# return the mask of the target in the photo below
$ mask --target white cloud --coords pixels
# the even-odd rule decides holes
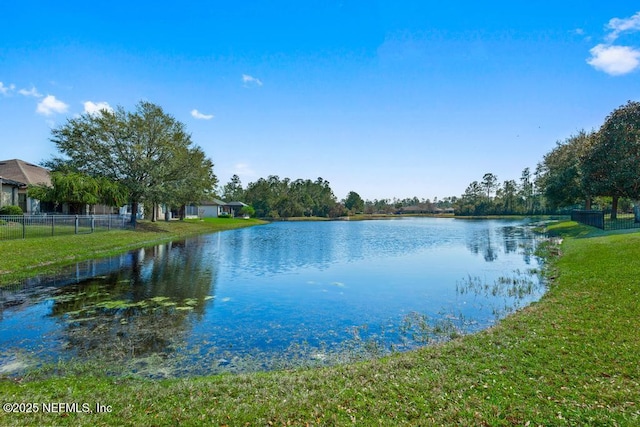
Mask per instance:
[[[640,67],[640,50],[632,46],[614,45],[613,43],[621,34],[631,32],[640,31],[640,12],[639,12],[628,18],[612,18],[608,23],[606,27],[609,31],[605,38],[606,43],[597,45],[590,50],[591,57],[587,59],[587,63],[596,69],[613,76],[623,75],[632,72]]]
[[[11,84],[9,86],[5,86],[3,82],[0,82],[0,94],[5,95],[5,96],[9,94],[9,92],[13,91],[15,89],[15,85]]]
[[[42,93],[41,95],[33,85],[29,90],[26,89],[21,89],[17,92],[20,94],[24,96],[30,96],[38,98],[42,97]]]
[[[245,87],[249,87],[262,86],[263,84],[260,80],[252,76],[245,74],[242,75],[242,80]]]
[[[48,95],[38,103],[36,111],[38,113],[47,116],[57,113],[65,113],[68,109],[68,105],[61,101],[57,99],[52,95]]]
[[[607,25],[607,28],[612,31],[607,35],[607,40],[611,42],[615,41],[622,33],[627,32],[640,31],[640,12],[638,12],[630,18],[612,18]]]
[[[640,51],[631,47],[600,44],[589,50],[592,56],[587,61],[588,64],[601,71],[614,76],[626,74],[638,69],[640,65]]]
[[[113,112],[113,108],[106,102],[99,102],[95,103],[91,101],[87,101],[83,103],[84,108],[84,112],[90,115],[94,115],[100,113],[103,109],[109,112]]]
[[[195,119],[209,120],[215,117],[211,114],[204,114],[200,112],[196,109],[193,109],[191,112],[192,117],[197,118]]]
[[[246,163],[238,163],[234,165],[233,173],[239,176],[251,177],[256,176],[256,172],[252,169],[250,165]]]

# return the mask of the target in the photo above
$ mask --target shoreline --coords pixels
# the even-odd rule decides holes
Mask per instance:
[[[205,221],[195,220],[160,222],[140,221],[136,230],[119,230],[103,231],[87,234],[41,237],[0,241],[0,250],[3,254],[3,266],[0,275],[0,289],[4,286],[16,284],[23,280],[40,275],[54,275],[62,269],[79,262],[122,254],[129,251],[194,236],[265,224],[265,221],[254,219],[215,219]]]

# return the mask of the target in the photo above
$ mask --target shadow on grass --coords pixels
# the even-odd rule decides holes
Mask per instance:
[[[567,237],[576,238],[589,238],[606,236],[610,235],[634,233],[640,231],[640,228],[635,228],[616,230],[611,230],[605,231],[598,228],[582,224],[575,221],[560,221],[562,222],[555,223],[548,226],[545,231],[549,237],[558,237],[563,238]]]
[[[164,222],[137,221],[136,226],[136,230],[146,232],[165,233],[172,231],[168,227]]]

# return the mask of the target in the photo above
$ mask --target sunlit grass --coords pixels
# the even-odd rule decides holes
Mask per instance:
[[[508,317],[491,329],[420,349],[366,362],[348,364],[326,368],[155,381],[133,377],[111,377],[92,366],[78,367],[60,376],[32,376],[22,379],[5,378],[0,384],[4,402],[97,402],[113,407],[110,413],[39,413],[24,414],[0,413],[0,425],[260,425],[532,425],[610,425],[631,426],[640,425],[640,335],[637,328],[640,315],[640,233],[603,235],[590,238],[573,238],[569,236],[585,237],[585,230],[574,224],[555,226],[555,234],[565,236],[561,258],[551,263],[556,276],[547,294],[538,302]]]

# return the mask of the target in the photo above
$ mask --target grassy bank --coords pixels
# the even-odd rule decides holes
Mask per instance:
[[[88,234],[68,235],[0,241],[1,262],[0,267],[0,285],[38,274],[47,274],[54,273],[62,266],[85,260],[109,256],[136,248],[153,245],[183,237],[255,225],[264,223],[258,220],[219,218],[208,218],[202,221],[198,220],[159,222],[140,221],[136,230],[119,230],[105,231]]]
[[[552,263],[553,284],[542,300],[505,319],[492,329],[443,344],[364,363],[321,369],[155,381],[131,377],[108,377],[89,368],[85,371],[62,368],[54,377],[29,376],[21,379],[3,378],[0,383],[3,402],[31,403],[40,405],[37,413],[24,414],[0,412],[0,425],[259,425],[546,425],[640,425],[640,335],[638,329],[640,290],[638,275],[640,271],[640,233],[590,236],[586,229],[571,223],[554,225],[553,233],[567,237],[561,247],[562,256]],[[97,403],[110,406],[110,412],[94,413],[44,413],[43,404],[53,402],[86,404],[95,412]]]

